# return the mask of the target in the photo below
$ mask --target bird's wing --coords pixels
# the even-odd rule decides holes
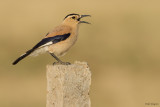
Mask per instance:
[[[33,49],[35,49],[39,48],[53,44],[58,43],[56,42],[60,42],[67,39],[70,35],[70,33],[66,33],[68,34],[58,35],[55,36],[42,39],[39,43],[34,46]]]
[[[33,47],[34,50],[38,48],[39,48],[50,45],[60,42],[67,39],[71,34],[71,28],[67,26],[57,26],[54,30],[48,33],[47,34],[44,39],[43,39],[37,44]]]

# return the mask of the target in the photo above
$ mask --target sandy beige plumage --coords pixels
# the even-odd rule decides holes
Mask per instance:
[[[65,53],[66,52],[70,49],[68,48],[71,48],[72,44],[73,46],[75,42],[76,42],[78,34],[78,27],[71,28],[70,26],[62,25],[61,24],[60,29],[62,28],[64,29],[60,31],[59,34],[56,35],[68,34],[66,33],[71,33],[70,37],[68,38],[64,41],[62,41],[56,44],[57,45],[51,44],[53,45],[49,46],[48,51],[51,53],[53,53],[58,56],[63,56]]]
[[[63,56],[75,43],[77,39],[78,33],[79,24],[81,23],[85,23],[89,24],[89,23],[84,21],[80,21],[81,18],[86,17],[91,15],[84,15],[74,14],[70,14],[65,17],[63,23],[56,27],[51,31],[36,45],[30,50],[25,53],[26,54],[21,55],[18,59],[13,62],[13,65],[17,64],[18,62],[24,58],[29,55],[32,56],[37,56],[37,55],[45,52],[49,52],[58,62],[55,63],[58,64],[71,64],[67,62],[63,62],[56,56]]]

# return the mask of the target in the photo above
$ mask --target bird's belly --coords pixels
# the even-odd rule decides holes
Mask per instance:
[[[76,40],[77,39],[71,40],[70,39],[68,40],[59,42],[59,43],[54,44],[50,46],[49,45],[48,51],[51,53],[53,53],[57,56],[63,56],[74,44]]]
[[[34,51],[29,55],[32,56],[39,56],[37,55],[42,54],[46,52],[47,50],[48,52],[48,46],[40,48],[39,48]]]

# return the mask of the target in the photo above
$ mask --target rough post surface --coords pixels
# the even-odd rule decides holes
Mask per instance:
[[[74,64],[68,65],[47,65],[47,102],[46,107],[91,107],[91,105],[89,95],[89,91],[91,83],[91,73],[88,66],[86,62],[75,62]]]

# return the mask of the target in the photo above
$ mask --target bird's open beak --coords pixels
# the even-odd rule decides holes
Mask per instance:
[[[82,15],[81,14],[80,19],[84,17],[91,17],[91,15]],[[82,23],[91,24],[91,23],[84,21],[80,21],[80,23]]]

